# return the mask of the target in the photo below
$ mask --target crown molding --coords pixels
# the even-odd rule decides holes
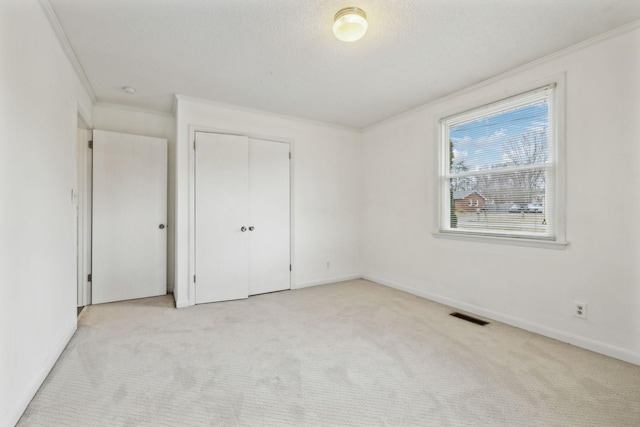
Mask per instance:
[[[95,104],[97,100],[95,93],[75,53],[72,48],[59,20],[58,19],[52,6],[48,0],[38,0],[66,56],[80,81],[87,92],[93,104]]]

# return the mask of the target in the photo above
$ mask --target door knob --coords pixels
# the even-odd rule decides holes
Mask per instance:
[[[249,231],[252,231],[256,228],[254,226],[250,226],[249,229]]]
[[[161,230],[165,228],[165,225],[164,224],[160,224],[159,226],[159,230],[160,228]]]
[[[247,230],[245,226],[242,226],[240,230],[243,232],[245,232]]]

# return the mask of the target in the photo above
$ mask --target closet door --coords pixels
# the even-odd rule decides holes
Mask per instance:
[[[255,139],[249,139],[249,236],[250,240],[249,259],[249,295],[290,289],[290,207],[289,144]]]
[[[249,225],[248,216],[249,210],[248,137],[241,136],[196,132],[195,164],[195,245],[196,303],[202,303],[246,298],[248,294],[249,266]]]

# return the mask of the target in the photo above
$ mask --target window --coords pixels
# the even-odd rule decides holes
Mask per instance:
[[[468,205],[469,207],[473,206],[473,201],[472,199],[468,199]]]
[[[553,84],[500,101],[451,116],[441,120],[442,147],[440,232],[462,234],[532,239],[555,240],[556,220],[555,204],[557,156],[556,155],[555,84]],[[483,196],[483,216],[455,207],[453,194],[459,192],[475,192]]]

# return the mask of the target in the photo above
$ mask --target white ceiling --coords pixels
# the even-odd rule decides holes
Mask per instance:
[[[122,104],[156,111],[171,112],[174,93],[261,110],[357,128],[362,128],[640,18],[640,0],[238,0],[49,0],[99,102]],[[364,9],[369,18],[369,30],[362,40],[352,43],[339,42],[332,34],[333,15],[347,5]],[[122,91],[123,86],[134,86],[138,92],[131,96]]]

